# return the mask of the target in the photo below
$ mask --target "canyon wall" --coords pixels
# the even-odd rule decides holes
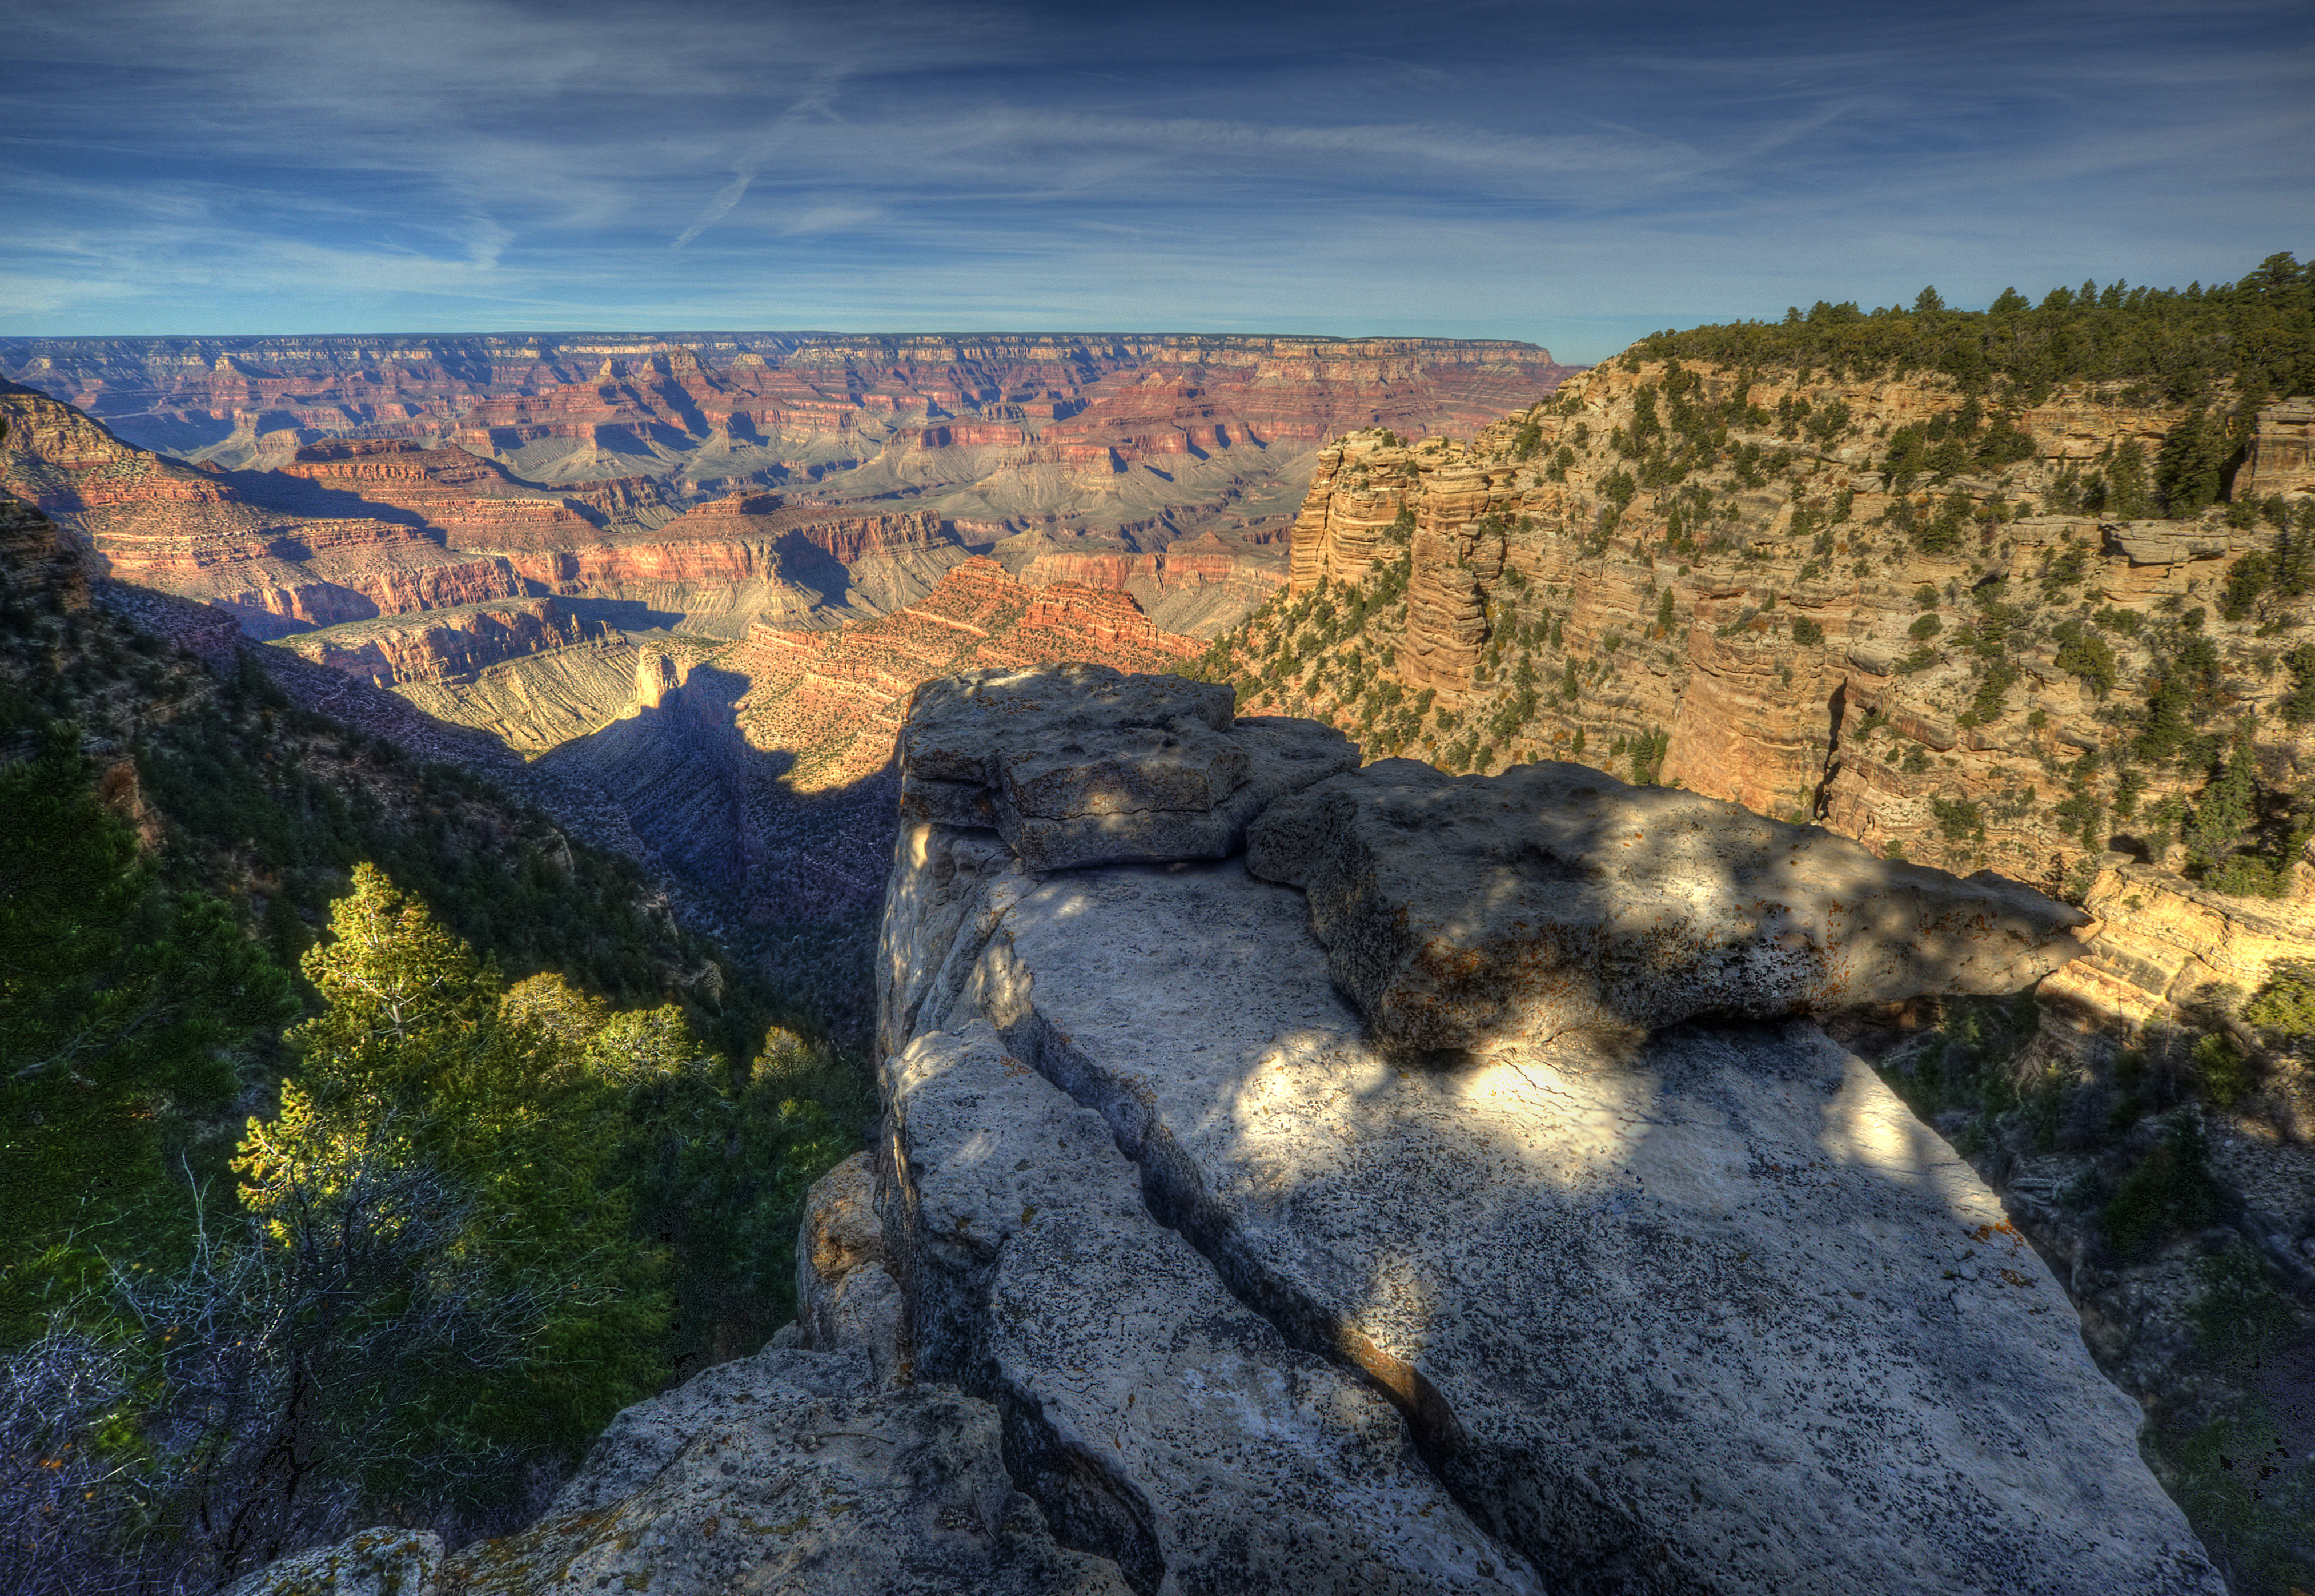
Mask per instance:
[[[1290,595],[1216,650],[1208,663],[1243,683],[1249,705],[1310,712],[1345,728],[1375,756],[1404,749],[1461,770],[1568,757],[1821,824],[1884,852],[1966,871],[1986,868],[2099,905],[2108,923],[2099,953],[2044,989],[2071,993],[2089,1022],[2123,1033],[2222,981],[2253,989],[2280,957],[2315,954],[2315,870],[2295,856],[2269,863],[2275,897],[2230,897],[2186,878],[2187,823],[2214,765],[2240,743],[2266,803],[2283,802],[2315,773],[2315,719],[2295,699],[2310,673],[2286,658],[2315,598],[2263,575],[2307,517],[2301,400],[2259,412],[2229,502],[2186,520],[2124,519],[2076,510],[2083,482],[2133,444],[2149,462],[2189,412],[2078,384],[2009,415],[1982,418],[1962,470],[1887,470],[1900,428],[1960,427],[1968,395],[1938,376],[1861,381],[1625,359],[1572,379],[1558,397],[1458,442],[1352,434],[1324,450],[1293,536]],[[1718,430],[1719,464],[1674,474],[1663,443],[1672,397]]]
[[[79,537],[109,575],[223,607],[262,639],[425,610],[552,596],[575,615],[631,634],[678,631],[739,639],[751,625],[822,625],[887,614],[927,594],[945,571],[980,551],[1033,585],[1066,581],[1130,594],[1165,630],[1213,635],[1261,603],[1283,574],[1278,548],[1320,440],[1348,425],[1384,423],[1414,436],[1476,423],[1550,389],[1568,370],[1532,346],[1503,342],[1210,338],[842,338],[777,334],[705,334],[681,339],[21,340],[0,342],[0,369],[26,378],[0,391],[11,426],[0,487],[37,502]]]
[[[1532,345],[1507,341],[1133,335],[901,336],[703,332],[639,336],[0,340],[0,373],[78,406],[144,446],[233,464],[333,436],[440,437],[483,455],[532,453],[559,440],[563,475],[581,476],[622,448],[651,460],[774,456],[766,464],[809,474],[842,457],[847,435],[889,433],[903,449],[998,448],[1102,466],[1278,441],[1314,442],[1352,425],[1385,424],[1422,432],[1480,425],[1571,371]],[[793,445],[803,457],[782,459],[774,443]]]

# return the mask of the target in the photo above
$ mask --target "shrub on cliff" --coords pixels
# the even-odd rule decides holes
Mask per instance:
[[[2054,661],[2058,667],[2082,679],[2101,700],[2118,684],[2118,661],[2112,647],[2078,620],[2071,618],[2059,624],[2053,634],[2060,645]]]
[[[2191,1110],[2179,1113],[2162,1139],[2133,1166],[2100,1213],[2100,1228],[2106,1241],[2125,1258],[2142,1257],[2167,1236],[2204,1228],[2224,1219],[2225,1196],[2209,1169],[2207,1142],[2200,1118]]]

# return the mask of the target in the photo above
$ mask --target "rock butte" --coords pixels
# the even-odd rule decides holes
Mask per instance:
[[[523,1534],[413,1569],[408,1594],[590,1589],[601,1578],[680,1596],[743,1588],[1118,1590],[1139,1592],[1523,1591],[2212,1592],[2223,1586],[2135,1450],[2136,1405],[2098,1375],[2057,1285],[1966,1166],[1808,1018],[1579,1029],[1443,1053],[1394,1049],[1344,1000],[1314,926],[1319,900],[1220,858],[1035,871],[987,826],[906,825],[886,890],[878,1050],[885,1114],[878,1145],[820,1182],[798,1246],[802,1318],[758,1358],[725,1365],[623,1415],[547,1516]],[[921,693],[903,740],[930,768],[989,767],[1009,705],[1030,738],[1065,720],[1076,742],[1131,772],[1154,723],[1232,736],[1186,685],[1061,670],[985,676]],[[1726,1008],[1749,1002],[1742,954],[1782,935],[1752,898],[1805,891],[1811,854],[1830,851],[1870,939],[1877,904],[1980,886],[1865,859],[1823,833],[1776,833],[1789,879],[1704,883],[1729,932]],[[1388,801],[1401,774],[1388,766],[1331,776],[1257,816],[1366,787]],[[1742,852],[1764,822],[1717,804],[1687,820]],[[1511,970],[1513,987],[1610,989],[1599,970]],[[2011,888],[2002,908],[2057,936],[2075,917]],[[1442,892],[1478,886],[1486,861],[1432,859]],[[2028,980],[2050,962],[2027,938],[2013,974]],[[1484,796],[1495,784],[1432,776],[1436,789]]]

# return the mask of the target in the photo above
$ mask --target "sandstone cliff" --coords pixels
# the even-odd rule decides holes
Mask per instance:
[[[134,441],[229,471],[386,483],[395,472],[360,456],[380,444],[482,459],[556,492],[579,514],[649,526],[720,493],[772,487],[880,513],[897,494],[946,520],[1125,536],[1147,553],[1174,537],[1245,526],[1283,527],[1301,492],[1317,443],[1348,426],[1383,423],[1416,435],[1472,427],[1550,388],[1567,371],[1542,350],[1517,343],[1205,337],[854,338],[769,333],[614,339],[18,340],[0,342],[0,370],[84,409]],[[451,517],[540,532],[553,518],[498,505]]]
[[[2058,387],[2042,403],[1971,421],[1973,454],[1950,474],[1889,469],[1904,428],[1961,431],[1977,401],[1934,374],[1866,380],[1729,370],[1633,358],[1572,379],[1560,396],[1459,442],[1354,433],[1325,450],[1294,534],[1291,592],[1211,657],[1260,705],[1313,712],[1353,732],[1373,754],[1407,750],[1461,771],[1566,756],[1827,826],[1885,851],[1958,870],[1988,868],[2112,909],[2105,953],[2061,980],[2093,1022],[2121,1028],[2169,1015],[2214,980],[2255,988],[2278,955],[2315,953],[2314,872],[2295,857],[2266,856],[2283,897],[2230,900],[2188,882],[2189,821],[2214,765],[2239,741],[2270,814],[2315,773],[2315,719],[2299,696],[2314,678],[2290,640],[2315,614],[2306,583],[2273,580],[2314,509],[2302,476],[2303,402],[2267,407],[2257,415],[2235,501],[2188,521],[2122,520],[2068,509],[2127,447],[2150,459],[2189,412],[2121,399],[2121,384]],[[1681,471],[1667,457],[1683,432],[1714,440],[1714,464]],[[2227,847],[2282,846],[2244,829]]]

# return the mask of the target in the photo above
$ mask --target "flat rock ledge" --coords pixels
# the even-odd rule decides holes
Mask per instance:
[[[923,684],[914,695],[900,740],[902,819],[995,829],[1029,869],[1046,871],[1102,863],[1224,857],[1239,850],[1251,819],[1279,797],[1358,765],[1358,749],[1340,733],[1312,722],[1282,717],[1235,718],[1231,687],[1162,675],[1126,676],[1106,666],[1074,664],[1034,669],[986,670]]]
[[[1768,1018],[1940,994],[2015,992],[2084,952],[2082,912],[1991,873],[1967,878],[1884,858],[1817,829],[1774,822],[1729,803],[1672,789],[1629,786],[1583,765],[1540,762],[1490,777],[1454,777],[1415,760],[1391,759],[1319,783],[1271,805],[1251,829],[1246,865],[1256,876],[1302,889],[1334,980],[1386,1042],[1418,1049],[1466,1048],[1500,1039],[1542,1039],[1583,1026],[1660,1028],[1694,1018]]]
[[[1300,891],[1255,878],[1238,860],[1028,874],[988,831],[918,825],[905,829],[889,899],[886,1017],[878,1193],[916,1368],[990,1401],[1006,1417],[1008,1464],[1065,1543],[1110,1557],[1139,1592],[1526,1588],[1563,1592],[2096,1596],[2222,1591],[2193,1532],[2137,1455],[2138,1408],[2097,1371],[2062,1290],[1964,1161],[1807,1018],[1567,1033],[1438,1055],[1384,1047],[1338,989]],[[1295,1547],[1294,1579],[1254,1554]]]

